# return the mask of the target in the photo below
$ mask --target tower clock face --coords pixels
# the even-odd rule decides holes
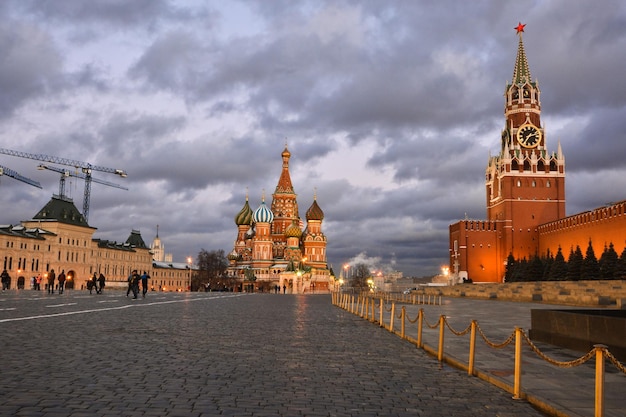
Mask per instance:
[[[537,147],[541,140],[541,131],[535,126],[531,124],[524,124],[518,129],[517,134],[517,140],[523,147],[528,148],[532,148]]]

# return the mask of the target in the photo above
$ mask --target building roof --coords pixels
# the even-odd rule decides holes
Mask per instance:
[[[145,249],[149,249],[146,245],[141,235],[139,230],[132,230],[130,235],[129,236],[126,241],[126,243],[136,248]]]
[[[89,226],[83,215],[78,210],[71,199],[63,196],[54,195],[51,199],[33,218],[33,220],[44,220],[49,221],[54,220],[60,223],[89,227]]]
[[[39,228],[27,228],[21,225],[0,225],[0,234],[10,236],[36,239],[45,240],[44,235],[49,235],[54,236],[55,234],[46,230]]]

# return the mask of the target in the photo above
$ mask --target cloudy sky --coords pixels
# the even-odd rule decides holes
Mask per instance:
[[[567,212],[573,214],[626,198],[626,3],[621,0],[447,1],[252,0],[248,1],[84,0],[34,1],[0,1],[0,148],[72,159],[128,171],[127,179],[96,171],[93,177],[126,186],[128,191],[93,183],[89,219],[99,238],[122,241],[136,228],[150,245],[157,227],[167,252],[180,262],[204,249],[230,251],[237,233],[233,218],[243,205],[248,191],[252,209],[259,205],[264,189],[269,202],[281,172],[281,154],[286,142],[291,152],[291,175],[303,218],[315,195],[325,214],[323,229],[328,238],[328,259],[337,272],[345,262],[360,261],[417,276],[436,274],[447,261],[448,225],[464,218],[485,219],[484,173],[489,154],[497,154],[503,122],[504,86],[512,75],[518,40],[514,29],[520,21],[527,24],[523,37],[532,75],[542,90],[542,115],[549,151],[560,141],[566,158]],[[43,191],[5,176],[0,178],[0,224],[13,224],[33,217],[59,189],[59,174],[37,170],[38,161],[0,154],[0,163],[42,183]],[[68,178],[65,192],[82,211],[84,182]]]

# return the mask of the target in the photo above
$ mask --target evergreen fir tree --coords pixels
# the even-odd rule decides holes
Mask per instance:
[[[575,250],[571,250],[568,260],[568,265],[567,280],[573,281],[577,281],[581,279],[581,270],[582,266],[583,258],[582,252],[579,246],[577,245]]]
[[[621,280],[626,279],[626,247],[625,247],[622,252],[618,260],[616,268],[615,275],[614,273],[615,279]]]
[[[581,271],[581,279],[586,280],[595,280],[600,279],[600,270],[598,262],[594,252],[591,240],[590,240],[586,251],[586,255],[582,262]]]
[[[551,267],[554,261],[554,257],[550,251],[550,250],[547,251],[547,255],[543,260],[542,264],[543,262],[542,281],[546,281],[550,280],[550,273]]]
[[[514,271],[516,267],[516,262],[514,257],[513,257],[512,253],[509,253],[507,260],[505,275],[505,282],[514,282]]]
[[[542,260],[539,256],[535,255],[530,261],[527,266],[525,277],[525,281],[541,281],[543,277],[543,264]]]
[[[562,251],[561,247],[559,246],[558,250],[553,262],[550,267],[549,278],[551,280],[558,281],[562,281],[567,279],[567,269],[568,265],[565,261]]]
[[[600,275],[602,279],[610,280],[615,278],[616,273],[618,266],[619,257],[615,250],[612,241],[608,247],[605,246],[604,252],[602,254],[599,261]]]
[[[529,281],[528,276],[528,262],[526,258],[524,256],[524,258],[517,262],[516,265],[514,276],[514,281],[516,282],[520,282]]]

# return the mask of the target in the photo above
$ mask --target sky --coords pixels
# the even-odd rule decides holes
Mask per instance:
[[[626,4],[621,0],[595,2],[563,0],[391,1],[314,0],[184,1],[150,0],[65,0],[59,1],[3,0],[0,11],[0,148],[75,160],[128,172],[126,178],[95,170],[92,177],[121,185],[129,190],[92,183],[88,224],[97,228],[93,237],[121,242],[138,229],[149,246],[158,232],[166,251],[179,263],[205,249],[231,251],[237,234],[234,219],[248,197],[254,211],[265,193],[269,203],[281,173],[281,155],[286,143],[291,153],[290,171],[302,218],[315,197],[325,214],[323,229],[328,241],[328,261],[337,273],[345,262],[404,272],[405,277],[435,275],[448,260],[449,225],[465,218],[480,220],[486,218],[485,171],[490,154],[497,154],[504,125],[504,87],[512,76],[518,41],[515,28],[519,22],[526,24],[523,39],[533,80],[538,80],[542,95],[542,120],[549,152],[561,144],[566,160],[566,211],[570,215],[626,199]],[[32,218],[59,190],[59,173],[36,170],[40,161],[0,154],[0,164],[42,183],[42,190],[5,176],[0,177],[0,224],[15,224]],[[68,177],[64,191],[82,211],[84,181]]]

